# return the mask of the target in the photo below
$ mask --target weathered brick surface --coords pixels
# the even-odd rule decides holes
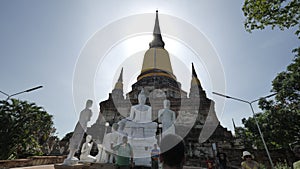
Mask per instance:
[[[32,166],[42,165],[51,164],[55,164],[62,163],[65,158],[64,156],[33,156],[26,159],[7,160],[0,160],[0,169],[7,168],[21,167]]]

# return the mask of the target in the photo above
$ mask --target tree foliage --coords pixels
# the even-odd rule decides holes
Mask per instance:
[[[46,142],[42,145],[42,151],[44,155],[50,155],[52,151],[57,147],[55,146],[59,143],[59,139],[58,136],[53,135],[51,134],[48,138]]]
[[[272,83],[272,92],[276,93],[276,98],[272,100],[260,99],[259,104],[260,108],[265,112],[263,113],[256,114],[256,117],[260,126],[266,142],[270,148],[284,148],[289,149],[289,144],[295,142],[300,141],[300,79],[300,48],[295,50],[296,54],[294,61],[288,66],[286,71],[279,73]],[[251,134],[247,133],[249,137],[254,140],[254,144],[259,147],[263,146],[262,145],[257,128],[255,122],[253,118],[243,119],[243,123],[245,126],[245,133],[250,132]]]
[[[63,151],[62,154],[67,154],[69,150],[68,150],[70,142],[70,140],[74,132],[70,132],[68,133],[60,140],[59,144],[62,149],[63,147]]]
[[[69,142],[74,132],[70,132],[66,134],[61,140],[61,142]]]
[[[272,91],[277,93],[275,99],[270,101],[262,100],[259,102],[260,108],[270,115],[268,117],[271,124],[270,129],[275,131],[274,137],[278,139],[274,141],[283,147],[287,147],[290,142],[300,141],[300,79],[300,48],[294,51],[296,52],[296,56],[293,62],[288,66],[286,71],[279,73],[272,83],[273,87]]]
[[[253,146],[253,140],[252,142],[253,138],[251,130],[250,132],[249,129],[241,127],[236,127],[235,130],[235,137],[239,139],[240,141],[241,139],[240,143],[242,143],[242,144],[245,148],[246,149],[251,149]]]
[[[53,126],[52,115],[49,115],[43,108],[38,106],[34,103],[30,103],[26,101],[22,101],[13,99],[6,101],[0,101],[0,136],[0,159],[8,159],[24,157],[28,155],[42,155],[41,147],[47,140],[53,130]]]
[[[300,17],[300,0],[271,0],[273,1],[265,0],[245,0],[244,4],[242,9],[246,18],[245,22],[245,26],[246,30],[250,32],[256,29],[264,29],[269,26],[273,29],[276,27],[280,28],[282,30],[297,26],[295,34],[300,38],[300,27],[299,23]]]
[[[300,141],[300,102],[299,104],[300,96],[300,46],[292,51],[296,54],[292,63],[288,66],[286,71],[280,72],[272,82],[272,92],[277,93],[274,100],[269,100],[263,99],[259,101],[259,105],[263,112],[255,115],[257,119],[263,134],[267,145],[271,148],[289,148],[289,143],[292,143],[296,141]],[[264,29],[269,26],[273,29],[277,27],[282,30],[291,28],[295,28],[295,34],[300,40],[300,0],[275,0],[271,1],[265,0],[245,0],[242,9],[246,18],[245,21],[245,29],[250,32],[257,29]],[[258,147],[262,147],[258,130],[254,118],[242,119],[245,126],[243,133],[244,137],[248,137],[253,140],[253,144]]]

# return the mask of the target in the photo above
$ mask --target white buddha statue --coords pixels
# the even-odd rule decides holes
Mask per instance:
[[[102,144],[97,144],[98,153],[95,157],[96,159],[96,163],[105,163],[108,162],[104,160],[106,159],[103,158],[103,152],[105,151]]]
[[[92,147],[92,142],[91,144],[92,137],[91,135],[87,135],[86,137],[86,141],[82,146],[80,158],[80,161],[89,162],[94,162],[96,161],[96,157],[90,155],[90,154]]]
[[[158,121],[162,123],[162,127],[163,133],[164,135],[169,133],[171,134],[175,134],[175,130],[174,123],[176,119],[176,116],[174,111],[170,110],[170,101],[168,100],[164,100],[163,104],[164,106],[164,108],[159,110],[158,115]]]
[[[115,153],[111,148],[111,144],[115,145],[114,146],[118,144],[119,134],[117,130],[118,130],[119,126],[117,123],[114,123],[112,126],[112,132],[105,135],[103,140],[103,144],[104,152],[102,154],[102,160],[100,161],[107,163],[113,163],[113,157]]]
[[[77,123],[72,136],[70,139],[69,149],[70,151],[67,157],[64,161],[63,165],[73,165],[77,164],[78,160],[79,159],[74,156],[75,154],[75,153],[79,148],[85,132],[86,132],[87,128],[87,123],[91,120],[92,114],[91,108],[93,103],[93,101],[91,100],[87,100],[85,109],[83,109],[80,113],[79,119]]]
[[[132,106],[130,111],[130,115],[127,119],[131,120],[138,123],[144,123],[151,122],[152,120],[152,110],[150,106],[146,105],[145,106],[146,98],[143,88],[142,90],[138,96],[138,100],[139,104],[137,105]]]

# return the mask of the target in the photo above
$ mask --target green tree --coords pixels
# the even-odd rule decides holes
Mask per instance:
[[[265,100],[261,100],[259,103],[261,109],[265,111],[268,115],[268,120],[271,125],[269,126],[272,132],[274,130],[273,141],[274,142],[284,148],[288,148],[288,144],[296,141],[300,141],[300,79],[300,47],[296,52],[296,56],[293,62],[288,66],[286,71],[279,73],[272,83],[272,91],[277,93],[275,99],[269,101]]]
[[[288,29],[292,27],[296,27],[295,33],[300,39],[300,27],[299,23],[300,17],[300,0],[271,0],[273,1],[265,0],[244,0],[244,4],[242,9],[246,18],[245,22],[245,26],[246,30],[250,32],[256,29],[264,29],[269,26],[273,29],[276,27],[280,28],[281,30]]]
[[[42,151],[44,155],[48,155],[52,152],[55,147],[59,142],[60,141],[57,135],[55,135],[55,133],[56,129],[54,128],[52,128],[52,130],[47,140],[42,146]]]
[[[264,147],[254,118],[252,117],[247,118],[249,119],[244,118],[242,119],[242,123],[243,123],[245,127],[243,131],[245,146],[248,148],[252,147],[256,147],[259,149],[263,149]],[[274,141],[273,133],[274,135],[274,131],[271,131],[270,128],[271,125],[273,125],[268,122],[269,114],[265,112],[263,113],[259,113],[255,114],[255,117],[259,124],[264,137],[264,139],[266,143],[270,149],[278,148],[278,146],[274,144],[273,139]]]
[[[300,50],[298,50],[295,57],[294,61],[288,66],[286,71],[279,73],[272,83],[272,92],[277,93],[275,99],[269,100],[263,99],[259,101],[259,106],[264,112],[255,115],[261,128],[263,134],[266,142],[269,148],[275,149],[280,148],[289,149],[289,144],[295,142],[300,141],[300,79],[300,60],[299,53],[300,55]],[[242,120],[245,127],[245,132],[251,132],[251,134],[247,133],[249,137],[254,140],[254,144],[259,147],[263,147],[262,146],[259,135],[255,122],[253,118],[250,118]]]
[[[68,150],[70,142],[70,140],[74,132],[70,132],[68,133],[61,139],[59,143],[60,147],[61,147],[65,150],[61,153],[66,154],[67,154],[69,150]]]
[[[70,132],[66,134],[61,140],[61,142],[69,142],[74,132]]]
[[[244,145],[245,149],[251,149],[253,145],[253,140],[252,142],[253,138],[251,130],[250,132],[247,128],[240,127],[236,127],[235,130],[235,138],[242,141],[239,142]]]
[[[300,96],[300,46],[299,48],[294,49],[295,57],[292,63],[288,66],[286,71],[279,73],[272,83],[272,92],[277,92],[275,99],[271,100],[260,100],[259,104],[263,112],[255,115],[257,118],[264,136],[266,142],[270,148],[284,148],[289,149],[288,144],[296,141],[300,141],[300,102],[299,104]],[[242,9],[246,18],[245,21],[245,29],[250,32],[259,29],[264,29],[269,26],[273,29],[277,27],[282,30],[294,28],[296,36],[300,39],[300,0],[275,0],[271,1],[265,0],[245,0]],[[259,140],[259,134],[255,126],[255,122],[253,118],[243,119],[243,124],[245,125],[245,129],[244,133],[247,133],[249,137],[255,140],[254,144],[259,147],[263,144]]]
[[[43,108],[38,106],[34,103],[30,103],[26,101],[22,101],[13,99],[6,101],[0,101],[0,136],[0,159],[9,159],[25,157],[29,155],[42,155],[41,147],[47,140],[50,134],[53,129],[52,115],[49,115]]]

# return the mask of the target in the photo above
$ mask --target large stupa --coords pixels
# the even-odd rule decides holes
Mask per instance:
[[[137,81],[133,84],[130,92],[125,94],[123,90],[123,71],[126,71],[126,67],[120,72],[120,76],[107,100],[99,102],[100,110],[98,118],[95,124],[88,128],[88,134],[93,135],[93,138],[101,141],[103,138],[103,133],[110,130],[110,127],[106,128],[104,124],[108,122],[111,125],[129,116],[131,106],[138,103],[138,95],[143,89],[147,97],[146,104],[152,107],[152,121],[157,122],[158,111],[163,108],[163,99],[169,99],[171,104],[170,109],[176,113],[175,132],[184,138],[189,154],[188,161],[193,161],[193,159],[197,159],[201,156],[212,155],[212,143],[217,143],[220,147],[223,142],[229,142],[232,138],[231,132],[228,131],[220,125],[215,112],[214,103],[211,99],[207,98],[205,90],[202,89],[201,83],[198,77],[193,64],[191,64],[191,76],[190,91],[188,92],[181,90],[181,83],[177,81],[176,75],[174,74],[168,51],[164,48],[165,44],[162,37],[158,17],[158,13],[156,10],[156,15],[153,34],[153,40],[149,44],[149,49],[144,53],[142,69],[140,73],[137,77]],[[158,142],[162,131],[158,124],[156,135]]]

